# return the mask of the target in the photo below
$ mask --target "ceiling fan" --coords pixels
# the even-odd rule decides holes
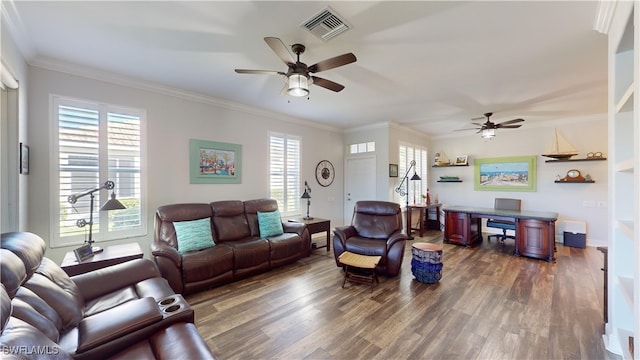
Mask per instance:
[[[473,125],[480,126],[476,128],[466,129],[459,129],[455,131],[472,130],[479,130],[475,133],[481,133],[482,138],[489,139],[495,137],[495,130],[501,128],[517,128],[521,127],[521,124],[513,125],[526,120],[519,118],[506,121],[497,124],[490,121],[490,117],[494,114],[489,112],[484,114],[484,117],[475,118],[471,120],[478,120],[486,118],[486,122],[482,123],[472,122]]]
[[[304,45],[300,44],[295,44],[291,46],[291,50],[298,56],[295,59],[281,40],[275,37],[264,37],[265,41],[282,61],[288,66],[287,72],[264,70],[235,69],[235,72],[241,74],[261,74],[280,75],[285,76],[286,84],[286,91],[289,95],[296,96],[305,96],[309,94],[309,85],[314,84],[336,92],[343,90],[344,86],[330,80],[311,75],[311,73],[316,73],[352,63],[357,60],[354,54],[348,53],[324,60],[310,66],[300,62],[300,56],[306,49]]]

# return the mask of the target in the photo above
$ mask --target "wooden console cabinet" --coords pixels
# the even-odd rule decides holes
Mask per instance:
[[[514,255],[543,259],[551,262],[555,260],[555,223],[559,214],[552,212],[522,211],[499,210],[490,208],[467,207],[459,206],[452,206],[443,208],[445,215],[445,227],[444,242],[473,247],[482,241],[481,228],[481,218],[509,219],[516,220],[516,239]]]

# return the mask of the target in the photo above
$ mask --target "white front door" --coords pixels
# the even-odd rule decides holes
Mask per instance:
[[[357,201],[364,200],[376,200],[376,156],[360,156],[346,159],[345,169],[345,180],[346,184],[345,188],[346,192],[344,206],[344,225],[351,224],[354,206]]]

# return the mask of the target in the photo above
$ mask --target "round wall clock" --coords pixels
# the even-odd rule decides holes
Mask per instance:
[[[333,166],[331,162],[327,160],[323,160],[318,163],[316,170],[316,178],[319,184],[325,187],[331,185],[334,179],[335,175],[335,171]]]

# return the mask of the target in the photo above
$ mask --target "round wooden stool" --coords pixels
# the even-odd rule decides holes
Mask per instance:
[[[412,246],[412,254],[411,269],[413,274],[418,281],[425,283],[436,283],[440,280],[442,275],[441,273],[443,265],[441,261],[442,253],[442,246],[429,243],[414,243]]]

